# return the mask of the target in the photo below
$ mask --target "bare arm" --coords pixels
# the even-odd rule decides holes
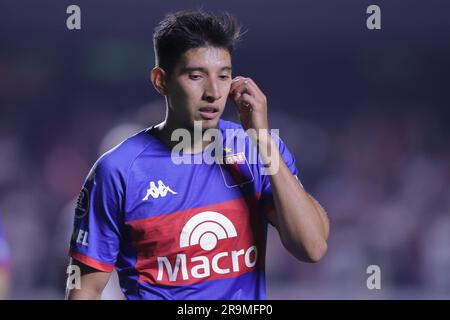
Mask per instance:
[[[10,273],[8,268],[4,268],[0,267],[0,300],[3,300],[8,298],[9,289],[10,281]]]
[[[66,298],[69,300],[100,300],[103,290],[107,284],[110,277],[110,273],[97,270],[90,267],[72,258],[70,264],[74,265],[79,267],[81,272],[80,285],[80,289],[67,289]]]
[[[241,122],[251,139],[259,148],[259,154],[268,170],[273,197],[275,210],[268,217],[277,229],[283,244],[287,250],[300,260],[310,262],[317,262],[322,258],[327,250],[327,239],[329,231],[329,224],[325,213],[321,207],[300,185],[283,160],[276,144],[272,139],[268,129],[267,98],[253,80],[249,78],[238,76],[233,79],[230,88],[230,96],[237,108]]]
[[[309,195],[319,215],[320,219],[321,219],[325,229],[325,240],[327,240],[329,236],[330,229],[330,225],[328,216],[324,209],[315,198],[310,195]]]
[[[279,166],[275,173],[269,176],[273,194],[275,210],[268,214],[268,218],[276,228],[280,236],[280,238],[285,248],[301,261],[310,262],[317,262],[323,257],[327,250],[327,245],[326,241],[329,234],[329,222],[326,213],[317,201],[302,188],[283,160],[274,142],[269,136],[266,142],[272,145],[268,148],[272,153],[270,157],[272,161],[276,156],[279,160]]]

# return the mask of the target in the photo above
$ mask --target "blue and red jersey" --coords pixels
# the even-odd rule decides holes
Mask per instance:
[[[263,174],[264,167],[257,157],[256,161],[248,161],[256,155],[248,136],[244,134],[244,145],[242,139],[243,127],[232,122],[220,120],[218,126],[223,138],[223,163],[206,163],[197,157],[204,157],[209,148],[202,153],[183,156],[185,163],[173,161],[171,150],[146,129],[129,138],[97,160],[86,179],[77,203],[73,233],[69,253],[71,257],[89,266],[109,273],[116,267],[122,290],[128,299],[265,299],[265,259],[267,224],[266,211],[273,207],[273,202],[269,176]],[[277,142],[284,161],[296,177],[297,171],[294,158],[278,136],[272,135]],[[230,139],[229,130],[241,133]]]

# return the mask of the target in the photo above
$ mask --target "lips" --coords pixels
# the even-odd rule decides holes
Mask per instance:
[[[212,106],[209,106],[205,107],[199,108],[199,113],[204,119],[209,120],[214,119],[219,113],[219,108]]]
[[[208,107],[203,107],[198,110],[201,112],[218,112],[219,110],[219,108],[214,106],[206,106]]]

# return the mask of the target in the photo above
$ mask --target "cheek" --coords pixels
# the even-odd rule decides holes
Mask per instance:
[[[187,100],[191,101],[195,101],[201,98],[203,92],[201,87],[200,84],[192,83],[182,83],[180,86],[180,96]]]
[[[230,82],[224,83],[222,87],[222,92],[225,97],[228,97],[231,87],[231,80]]]
[[[191,89],[185,85],[181,84],[174,88],[172,89],[172,93],[173,101],[184,106],[191,100],[192,93],[192,89]]]

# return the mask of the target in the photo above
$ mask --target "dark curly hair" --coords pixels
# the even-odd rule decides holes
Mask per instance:
[[[233,16],[227,12],[223,12],[217,15],[200,10],[185,10],[167,14],[163,20],[158,24],[154,31],[153,39],[155,54],[155,62],[156,66],[161,67],[169,76],[172,72],[174,67],[182,55],[189,49],[210,46],[225,48],[232,54],[236,44],[241,39],[241,27]]]

